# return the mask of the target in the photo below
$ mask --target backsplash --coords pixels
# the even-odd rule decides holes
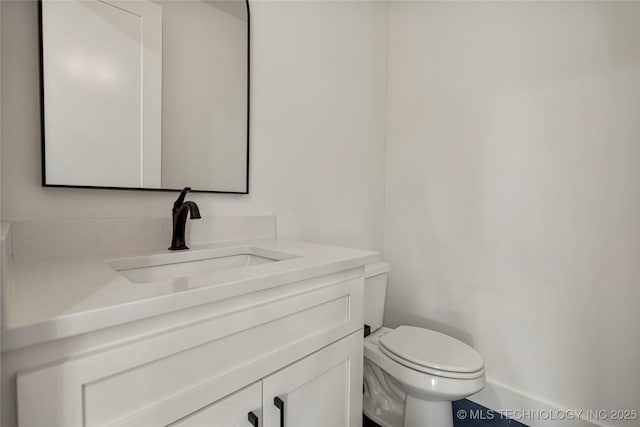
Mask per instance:
[[[30,261],[51,258],[75,256],[92,256],[167,250],[171,240],[172,226],[170,218],[110,218],[106,219],[80,219],[16,221],[11,223],[8,240],[11,241],[9,259],[16,261]],[[198,244],[257,239],[268,239],[276,237],[276,217],[269,215],[262,216],[230,216],[206,217],[188,222],[186,234],[189,244]]]

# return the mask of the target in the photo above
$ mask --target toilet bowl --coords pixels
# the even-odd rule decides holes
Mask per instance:
[[[468,345],[454,338],[436,331],[410,326],[401,326],[395,329],[382,327],[382,313],[386,291],[386,277],[390,267],[385,262],[368,265],[365,286],[365,322],[373,332],[364,340],[364,385],[363,408],[364,414],[382,427],[453,427],[452,401],[465,398],[481,390],[485,385],[484,365],[481,355]]]

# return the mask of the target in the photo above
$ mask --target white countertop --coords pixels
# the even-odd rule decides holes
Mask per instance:
[[[375,252],[287,240],[270,239],[200,245],[192,245],[189,253],[241,246],[263,248],[287,253],[298,257],[253,266],[149,283],[131,283],[108,265],[108,261],[126,256],[150,255],[151,253],[126,254],[121,257],[105,256],[63,258],[35,261],[9,262],[4,292],[5,328],[2,332],[2,350],[6,351],[73,335],[244,294],[347,269],[360,267],[379,260],[379,254]],[[175,254],[167,250],[152,254]]]

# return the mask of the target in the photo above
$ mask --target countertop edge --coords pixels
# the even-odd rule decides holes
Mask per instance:
[[[360,267],[380,260],[380,254],[376,252],[364,251],[362,255],[307,267],[297,270],[281,272],[269,275],[231,282],[215,286],[204,287],[179,294],[164,295],[147,299],[143,299],[97,309],[64,315],[25,325],[20,325],[2,330],[2,352],[14,351],[31,346],[87,333],[188,308],[210,303],[299,281]]]

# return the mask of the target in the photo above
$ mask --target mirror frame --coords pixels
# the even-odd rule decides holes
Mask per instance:
[[[47,0],[38,0],[38,38],[40,101],[41,160],[42,183],[42,187],[74,188],[97,189],[169,192],[181,191],[183,188],[154,188],[132,187],[102,186],[75,185],[59,184],[50,184],[46,182],[45,131],[44,76],[43,27],[42,2]],[[249,187],[250,145],[250,109],[251,75],[250,71],[251,59],[251,18],[250,13],[249,0],[244,0],[247,11],[247,109],[246,136],[246,162],[245,191],[230,191],[210,190],[192,189],[191,192],[200,193],[246,194],[249,194]]]

